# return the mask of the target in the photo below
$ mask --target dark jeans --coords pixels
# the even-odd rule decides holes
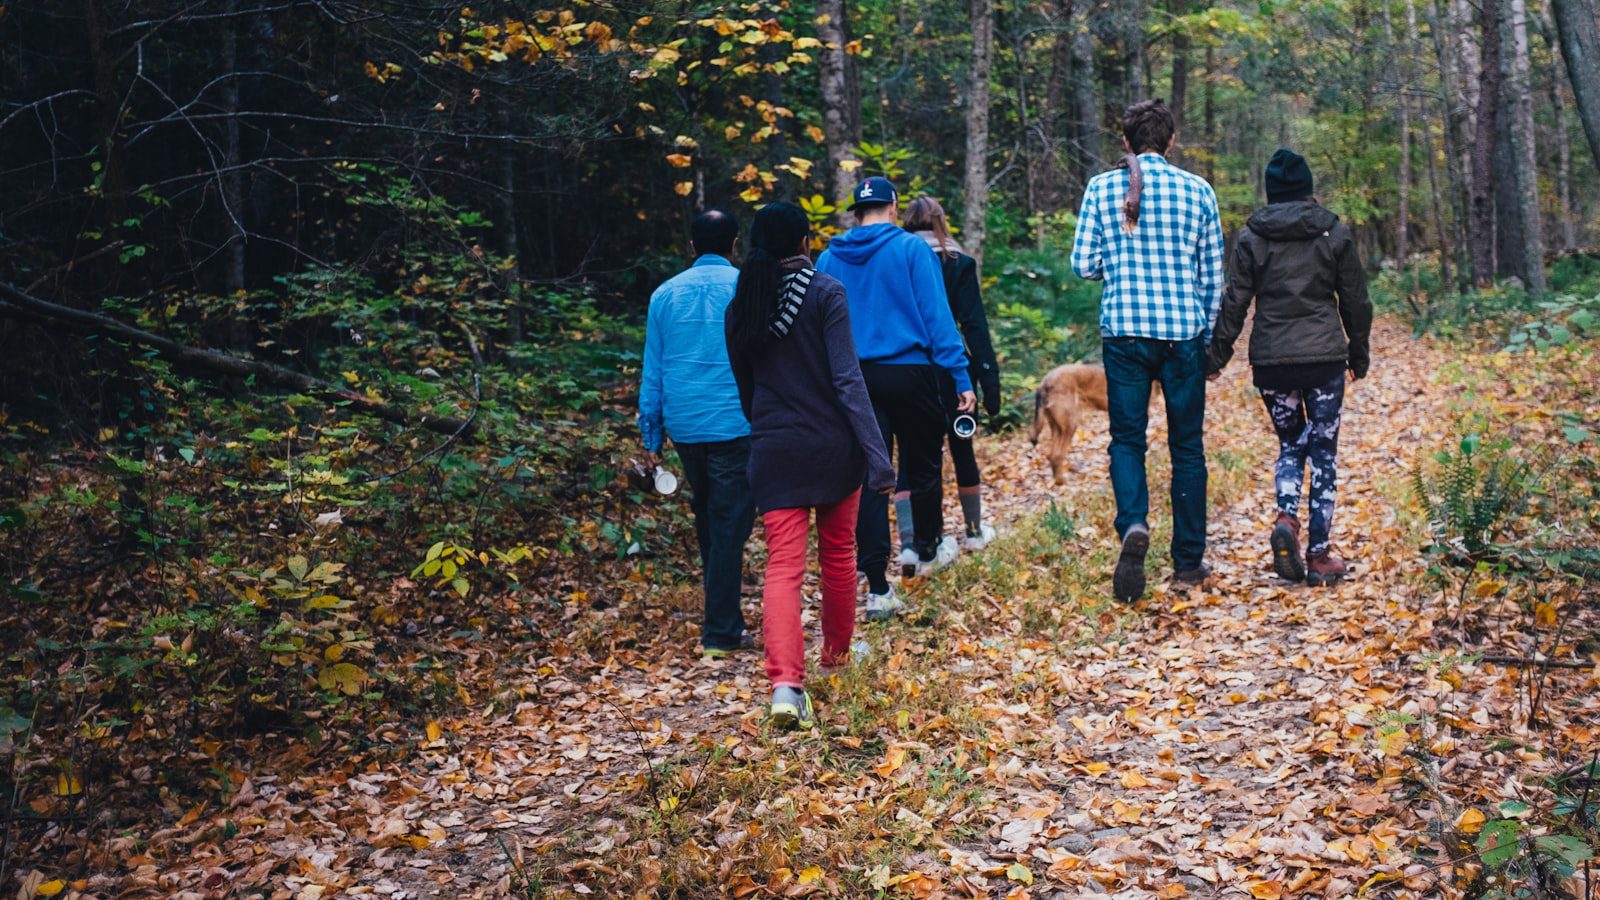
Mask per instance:
[[[753,528],[754,502],[747,478],[750,450],[749,437],[726,441],[702,443],[674,443],[691,490],[691,503],[702,561],[705,604],[702,644],[704,648],[737,649],[746,628],[740,601],[744,548]]]
[[[1207,473],[1203,442],[1205,394],[1205,349],[1202,335],[1185,341],[1168,341],[1131,337],[1108,337],[1103,339],[1110,431],[1110,476],[1117,507],[1116,530],[1120,538],[1134,525],[1147,524],[1149,501],[1145,462],[1148,410],[1153,382],[1160,381],[1165,399],[1171,467],[1171,500],[1173,511],[1172,560],[1177,571],[1191,570],[1202,564],[1206,543],[1206,505]]]
[[[1308,553],[1319,554],[1328,551],[1336,497],[1336,457],[1346,376],[1342,372],[1323,386],[1302,390],[1260,389],[1280,443],[1280,452],[1275,470],[1275,483],[1278,508],[1291,516],[1298,516],[1302,489],[1308,464],[1311,478]]]
[[[972,439],[957,436],[954,431],[954,419],[958,414],[957,409],[958,397],[954,380],[947,370],[936,368],[935,373],[939,384],[946,417],[945,434],[958,487],[971,487],[981,485],[981,476],[974,449]],[[902,471],[897,482],[896,491],[909,491],[905,475]],[[942,476],[937,485],[942,489]]]
[[[888,365],[864,363],[860,366],[879,429],[891,458],[899,446],[899,484],[911,494],[914,544],[921,560],[932,560],[942,535],[943,519],[939,492],[942,464],[941,455],[947,426],[934,369],[932,365]],[[891,547],[888,513],[889,498],[873,491],[863,491],[857,529],[859,564],[875,591],[883,582]]]

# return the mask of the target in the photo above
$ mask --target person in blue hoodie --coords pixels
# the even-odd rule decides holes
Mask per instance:
[[[898,227],[898,195],[889,179],[874,175],[856,186],[851,207],[859,225],[833,239],[814,267],[844,284],[860,366],[880,431],[891,453],[898,442],[901,479],[913,497],[914,555],[902,553],[902,563],[918,574],[940,569],[952,562],[958,550],[954,538],[944,538],[941,498],[942,454],[947,423],[936,370],[945,369],[956,384],[959,412],[971,412],[977,407],[963,342],[946,298],[940,261],[925,241]],[[860,567],[868,579],[867,618],[886,619],[901,607],[885,575],[890,553],[888,498],[875,492],[863,492],[857,528]]]

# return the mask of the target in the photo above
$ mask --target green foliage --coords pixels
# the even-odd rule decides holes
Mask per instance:
[[[1412,492],[1427,516],[1428,526],[1438,546],[1459,552],[1470,558],[1479,558],[1504,537],[1525,509],[1542,467],[1515,455],[1512,441],[1502,438],[1486,442],[1480,433],[1465,436],[1455,450],[1440,450],[1428,466],[1419,458],[1412,470]]]
[[[1584,870],[1600,847],[1600,835],[1596,829],[1596,814],[1600,801],[1591,797],[1593,781],[1600,776],[1600,767],[1592,761],[1549,779],[1546,784],[1553,802],[1538,807],[1523,800],[1505,800],[1496,805],[1500,817],[1483,823],[1472,846],[1483,868],[1468,895],[1489,898],[1517,898],[1560,894],[1560,886]]]

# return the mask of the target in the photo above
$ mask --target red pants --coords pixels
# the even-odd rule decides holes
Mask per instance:
[[[801,618],[803,581],[811,509],[802,507],[767,511],[763,517],[768,547],[768,560],[763,592],[763,637],[767,673],[774,686],[803,687],[805,671],[804,638]],[[831,666],[848,660],[855,619],[857,586],[855,534],[860,490],[833,504],[816,508],[818,547],[822,586],[822,665]]]

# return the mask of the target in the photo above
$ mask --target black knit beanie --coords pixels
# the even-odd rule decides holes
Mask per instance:
[[[1265,188],[1269,204],[1304,199],[1313,195],[1313,178],[1307,161],[1301,156],[1285,148],[1280,148],[1272,157],[1265,170]]]

